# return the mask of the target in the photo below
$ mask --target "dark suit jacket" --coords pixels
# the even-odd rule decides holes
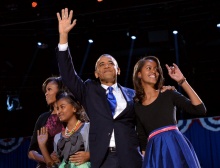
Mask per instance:
[[[101,86],[99,82],[89,79],[84,82],[76,73],[74,67],[69,49],[66,51],[57,51],[57,58],[60,72],[63,82],[82,104],[86,110],[87,113],[90,119],[90,127],[89,140],[90,156],[92,168],[99,168],[101,165],[107,152],[113,128],[115,133],[115,137],[118,159],[122,168],[140,168],[142,164],[142,157],[139,150],[139,144],[135,128],[135,118],[133,96],[134,98],[134,90],[120,86],[118,83],[118,85],[122,92],[124,96],[127,103],[127,107],[125,109],[120,115],[113,119],[110,108],[107,101],[106,94],[106,90]]]

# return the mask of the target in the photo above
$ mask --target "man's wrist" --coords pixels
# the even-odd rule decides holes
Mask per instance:
[[[58,45],[59,51],[66,51],[68,47],[68,43],[62,44],[59,43]]]

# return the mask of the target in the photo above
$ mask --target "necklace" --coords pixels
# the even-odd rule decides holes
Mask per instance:
[[[65,130],[65,136],[71,136],[79,127],[81,122],[82,121],[78,120],[74,127],[71,131],[66,127]]]

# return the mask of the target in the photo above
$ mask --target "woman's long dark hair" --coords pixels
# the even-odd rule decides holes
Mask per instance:
[[[155,89],[161,89],[164,83],[163,71],[162,70],[159,59],[157,57],[153,56],[147,56],[141,59],[135,64],[133,74],[133,81],[134,89],[136,93],[134,100],[137,102],[142,102],[143,98],[145,97],[145,93],[142,85],[141,80],[138,76],[138,74],[142,69],[145,64],[146,61],[148,60],[152,60],[156,62],[158,69],[159,76],[158,79],[157,83],[155,85]]]

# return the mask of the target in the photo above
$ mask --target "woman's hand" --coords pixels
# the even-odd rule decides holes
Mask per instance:
[[[55,163],[59,164],[60,162],[59,158],[56,152],[54,150],[50,155],[50,156]]]
[[[47,142],[48,138],[48,129],[45,127],[43,127],[39,130],[37,130],[37,138],[39,146],[43,146],[41,145],[45,146]]]
[[[75,154],[70,156],[69,160],[77,165],[80,165],[90,160],[90,153],[88,152],[82,151],[78,151],[80,152],[76,152]]]

